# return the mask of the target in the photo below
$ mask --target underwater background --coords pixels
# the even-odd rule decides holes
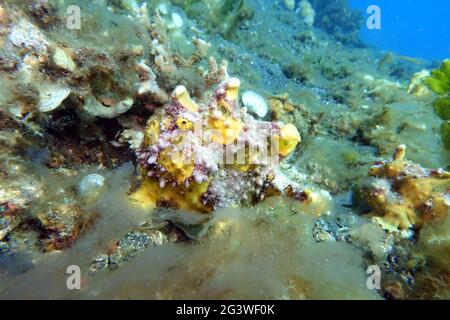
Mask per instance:
[[[422,1],[416,0],[389,1],[352,0],[350,2],[351,7],[356,8],[365,13],[369,6],[374,4],[379,6],[382,11],[382,29],[374,31],[362,28],[361,36],[365,43],[373,45],[382,50],[389,50],[397,52],[399,54],[423,58],[430,61],[437,60],[442,60],[446,58],[450,55],[450,46],[446,36],[449,34],[449,23],[447,18],[441,13],[450,9],[450,2],[443,0],[435,0],[429,6]]]
[[[449,1],[434,0],[432,5],[420,1],[292,0],[0,0],[0,299],[450,299],[450,55],[448,21]],[[381,15],[366,12],[370,5],[378,5]],[[367,28],[379,19],[381,30]]]

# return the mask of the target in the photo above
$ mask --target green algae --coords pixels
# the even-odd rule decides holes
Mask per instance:
[[[434,103],[434,109],[436,113],[441,119],[446,120],[450,120],[450,97],[445,97],[443,98],[438,98]]]
[[[436,69],[431,72],[431,76],[424,81],[429,88],[436,93],[441,95],[450,93],[450,60],[444,60],[440,68]]]
[[[450,149],[450,122],[448,121],[446,121],[442,124],[441,129],[441,134],[444,142],[447,148]]]
[[[431,72],[431,76],[425,79],[424,82],[432,91],[439,95],[444,96],[437,99],[434,103],[434,109],[436,113],[441,119],[445,121],[442,125],[441,130],[441,135],[445,145],[447,149],[450,149],[450,128],[448,122],[450,118],[450,60],[444,60],[441,65],[439,69],[436,69]]]

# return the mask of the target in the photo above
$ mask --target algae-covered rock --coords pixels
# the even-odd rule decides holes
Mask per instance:
[[[255,9],[252,7],[251,1],[245,0],[209,0],[205,1],[193,0],[186,1],[182,0],[171,1],[176,5],[180,5],[185,9],[188,15],[195,19],[200,23],[204,25],[209,29],[218,32],[226,38],[230,38],[234,36],[235,31],[247,20],[252,18]]]
[[[352,10],[349,6],[347,0],[338,0],[334,1],[322,0],[312,0],[311,3],[316,12],[315,25],[323,29],[334,36],[340,41],[347,43],[359,44],[360,40],[358,36],[358,33],[363,22],[363,17],[361,13],[356,10]]]
[[[445,168],[449,162],[449,154],[444,145],[443,141],[439,135],[442,122],[434,113],[430,108],[428,103],[417,101],[413,101],[406,103],[396,103],[385,106],[373,113],[371,117],[362,118],[361,130],[361,134],[365,141],[377,148],[378,154],[383,157],[388,157],[397,146],[403,143],[408,144],[408,158],[427,167],[441,167]]]
[[[362,187],[362,193],[365,200],[371,209],[373,218],[385,229],[391,232],[413,228],[419,229],[431,221],[442,221],[448,216],[450,208],[449,196],[450,184],[450,173],[440,169],[426,169],[412,162],[405,159],[406,146],[402,145],[397,148],[391,161],[384,161],[376,163],[369,172],[372,177]]]
[[[422,229],[420,234],[419,241],[421,248],[421,252],[431,259],[433,263],[437,264],[441,268],[450,274],[450,266],[449,262],[450,256],[450,239],[448,234],[450,226],[450,216],[449,216],[442,221],[435,223],[431,223],[426,226]]]
[[[84,211],[83,209],[75,205],[60,205],[38,213],[37,217],[41,228],[41,240],[43,244],[44,250],[48,251],[61,250],[70,247],[84,231],[91,227],[98,217],[96,213]]]

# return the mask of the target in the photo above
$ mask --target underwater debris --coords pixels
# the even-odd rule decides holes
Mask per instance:
[[[166,103],[174,82],[178,83],[181,78],[188,78],[187,84],[192,83],[194,88],[205,82],[211,85],[218,83],[227,75],[225,62],[219,68],[212,57],[210,68],[218,67],[214,70],[192,69],[206,57],[211,44],[197,37],[191,40],[170,38],[169,27],[157,14],[147,21],[142,22],[149,31],[145,33],[140,20],[147,7],[132,8],[132,15],[138,17],[134,22],[128,22],[130,29],[136,29],[121,49],[90,43],[83,39],[76,42],[70,38],[63,42],[61,36],[53,29],[51,34],[32,23],[25,13],[14,7],[18,11],[5,28],[7,34],[6,43],[0,54],[0,69],[9,72],[12,77],[3,79],[4,84],[12,87],[10,98],[1,101],[14,116],[21,117],[31,111],[50,112],[56,110],[66,98],[71,106],[83,111],[91,117],[111,119],[128,112],[134,105],[149,104],[160,105]],[[187,44],[187,52],[193,52],[190,56],[185,57],[174,48],[184,40]],[[91,12],[85,17],[87,25],[99,14],[94,10],[86,10]],[[141,46],[143,36],[148,33],[145,38],[151,46]],[[115,30],[109,30],[99,34],[104,37]],[[45,2],[36,1],[32,5],[44,6]],[[93,32],[101,26],[93,26]],[[9,13],[2,7],[4,14]],[[119,19],[117,14],[113,19]],[[146,12],[147,17],[152,17]]]
[[[1,177],[2,187],[0,190],[0,203],[7,203],[11,206],[14,206],[20,208],[24,208],[32,202],[43,195],[42,185],[31,175],[29,175],[24,172],[16,172],[7,177]],[[23,166],[19,164],[14,166],[16,170],[22,167]]]
[[[12,24],[10,32],[8,36],[8,40],[16,47],[29,52],[36,52],[38,56],[42,54],[46,54],[48,50],[49,43],[47,39],[43,33],[35,26],[24,18],[22,18],[17,22]]]
[[[22,223],[23,219],[21,215],[26,207],[20,205],[13,202],[4,202],[5,200],[4,195],[0,195],[2,198],[0,202],[0,241],[2,241],[17,227]]]
[[[284,193],[286,190],[277,190],[274,184],[278,162],[293,151],[301,139],[297,129],[291,124],[272,123],[256,120],[238,107],[239,79],[231,78],[220,84],[207,104],[198,104],[191,99],[184,87],[177,87],[172,96],[172,101],[148,120],[145,132],[144,144],[137,154],[140,161],[143,174],[141,186],[132,197],[148,205],[168,207],[204,212],[209,212],[217,208],[262,200],[266,195]]]
[[[419,165],[405,159],[406,145],[401,145],[396,150],[392,160],[377,162],[369,171],[371,176],[362,187],[363,198],[372,210],[373,219],[388,231],[396,232],[413,228],[419,229],[431,221],[441,221],[447,217],[450,209],[450,173],[440,169],[425,169]]]
[[[44,29],[48,29],[56,25],[60,22],[58,14],[58,8],[56,4],[50,1],[46,0],[32,0],[27,2],[29,2],[28,9],[30,16],[32,16],[37,24]]]

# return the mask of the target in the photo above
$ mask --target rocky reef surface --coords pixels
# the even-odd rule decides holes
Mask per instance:
[[[450,170],[448,135],[450,81],[449,62],[432,63],[364,47],[358,37],[362,16],[348,7],[346,1],[290,1],[232,0],[183,1],[97,0],[93,1],[5,0],[0,3],[0,298],[221,299],[433,299],[450,298],[450,244],[449,240]],[[68,266],[78,266],[81,271],[81,290],[69,290],[66,285]],[[367,270],[380,269],[380,286],[369,287]]]

